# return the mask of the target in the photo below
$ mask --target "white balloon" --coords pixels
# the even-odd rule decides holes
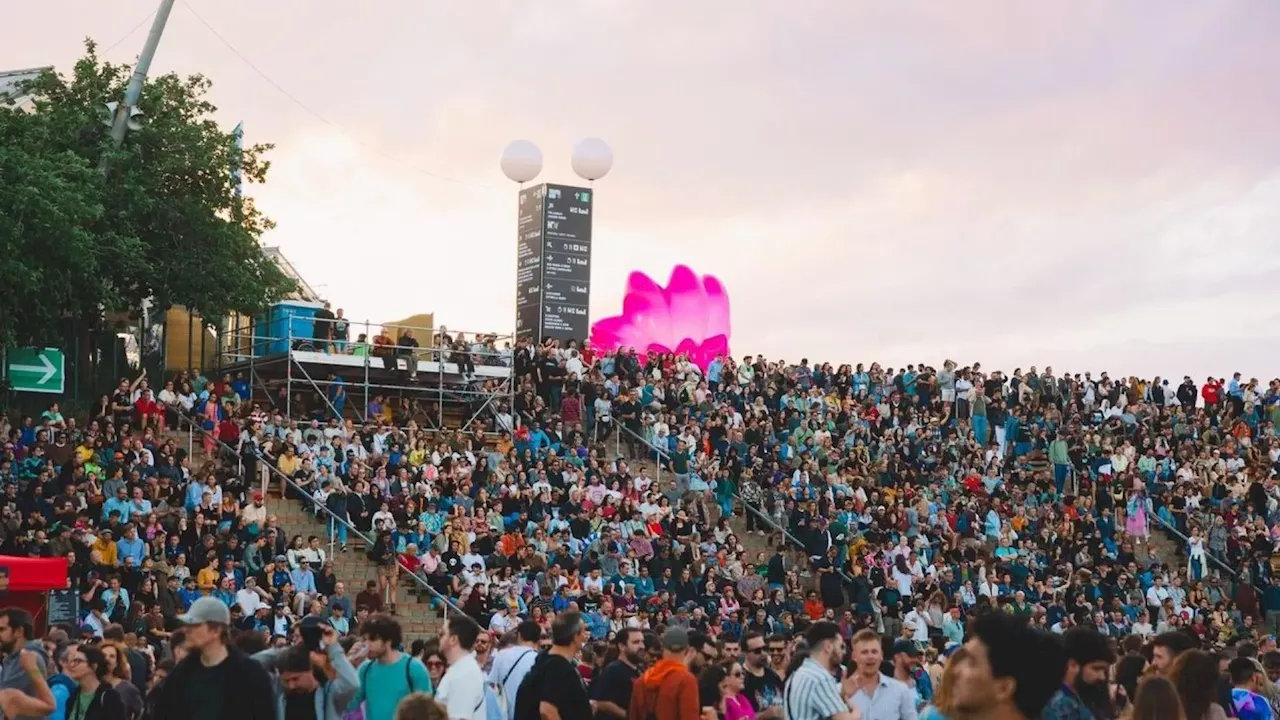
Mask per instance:
[[[572,158],[572,167],[576,174],[587,180],[592,181],[602,178],[610,171],[613,161],[613,154],[611,149],[604,141],[597,138],[588,138],[577,143],[573,149]]]
[[[537,177],[542,168],[543,158],[540,149],[530,141],[524,140],[512,141],[504,150],[500,162],[503,173],[511,180],[520,183],[528,182]]]

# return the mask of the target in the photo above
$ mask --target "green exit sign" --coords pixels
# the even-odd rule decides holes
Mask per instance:
[[[576,199],[580,201],[585,203],[590,202],[591,196],[591,192],[576,192]]]

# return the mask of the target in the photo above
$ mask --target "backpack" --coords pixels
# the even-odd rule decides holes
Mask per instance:
[[[538,659],[538,651],[529,648],[525,653],[521,654],[512,665],[498,684],[487,683],[486,694],[488,706],[488,716],[492,718],[497,717],[503,720],[509,717],[509,707],[513,701],[505,695],[505,687],[506,683],[514,672],[530,655],[534,656],[533,662],[536,666]]]
[[[541,678],[543,674],[550,655],[548,652],[539,652],[532,667],[522,680],[516,694],[514,720],[540,720],[541,716],[540,708],[541,698],[541,693],[538,687],[542,682]]]

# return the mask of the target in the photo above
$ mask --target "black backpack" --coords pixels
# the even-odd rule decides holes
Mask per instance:
[[[543,677],[548,663],[552,661],[550,652],[540,652],[535,659],[533,664],[522,680],[514,698],[514,720],[541,720],[540,704],[543,699],[543,688],[538,687],[544,683]]]

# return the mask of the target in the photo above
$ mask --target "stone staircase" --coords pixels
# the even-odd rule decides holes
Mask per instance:
[[[439,634],[443,621],[438,612],[430,607],[430,594],[411,579],[402,578],[395,601],[397,617],[401,622],[407,640]],[[331,557],[336,577],[346,585],[349,595],[353,597],[365,588],[367,582],[376,579],[376,566],[365,555],[365,543],[358,535],[350,534],[347,552],[335,551]],[[327,523],[303,508],[299,501],[268,496],[265,504],[269,514],[275,514],[289,537],[299,534],[306,538],[312,535],[321,537],[327,554],[329,537]],[[212,458],[205,452],[200,438],[196,436],[191,444],[191,461],[193,469],[199,467]],[[166,433],[183,448],[187,447],[187,432],[174,430]],[[278,478],[273,480],[273,486],[278,486]]]
[[[402,573],[395,600],[395,615],[401,623],[407,641],[439,634],[443,621],[439,612],[430,607],[430,593]],[[363,590],[368,582],[376,579],[376,565],[365,556],[365,542],[357,535],[352,534],[349,538],[347,553],[338,549],[330,556],[336,577],[345,584],[351,597]],[[277,516],[282,527],[290,537],[297,534],[307,537],[314,535],[321,538],[327,554],[329,537],[327,523],[304,510],[300,502],[294,499],[268,498],[266,504],[269,513]]]

